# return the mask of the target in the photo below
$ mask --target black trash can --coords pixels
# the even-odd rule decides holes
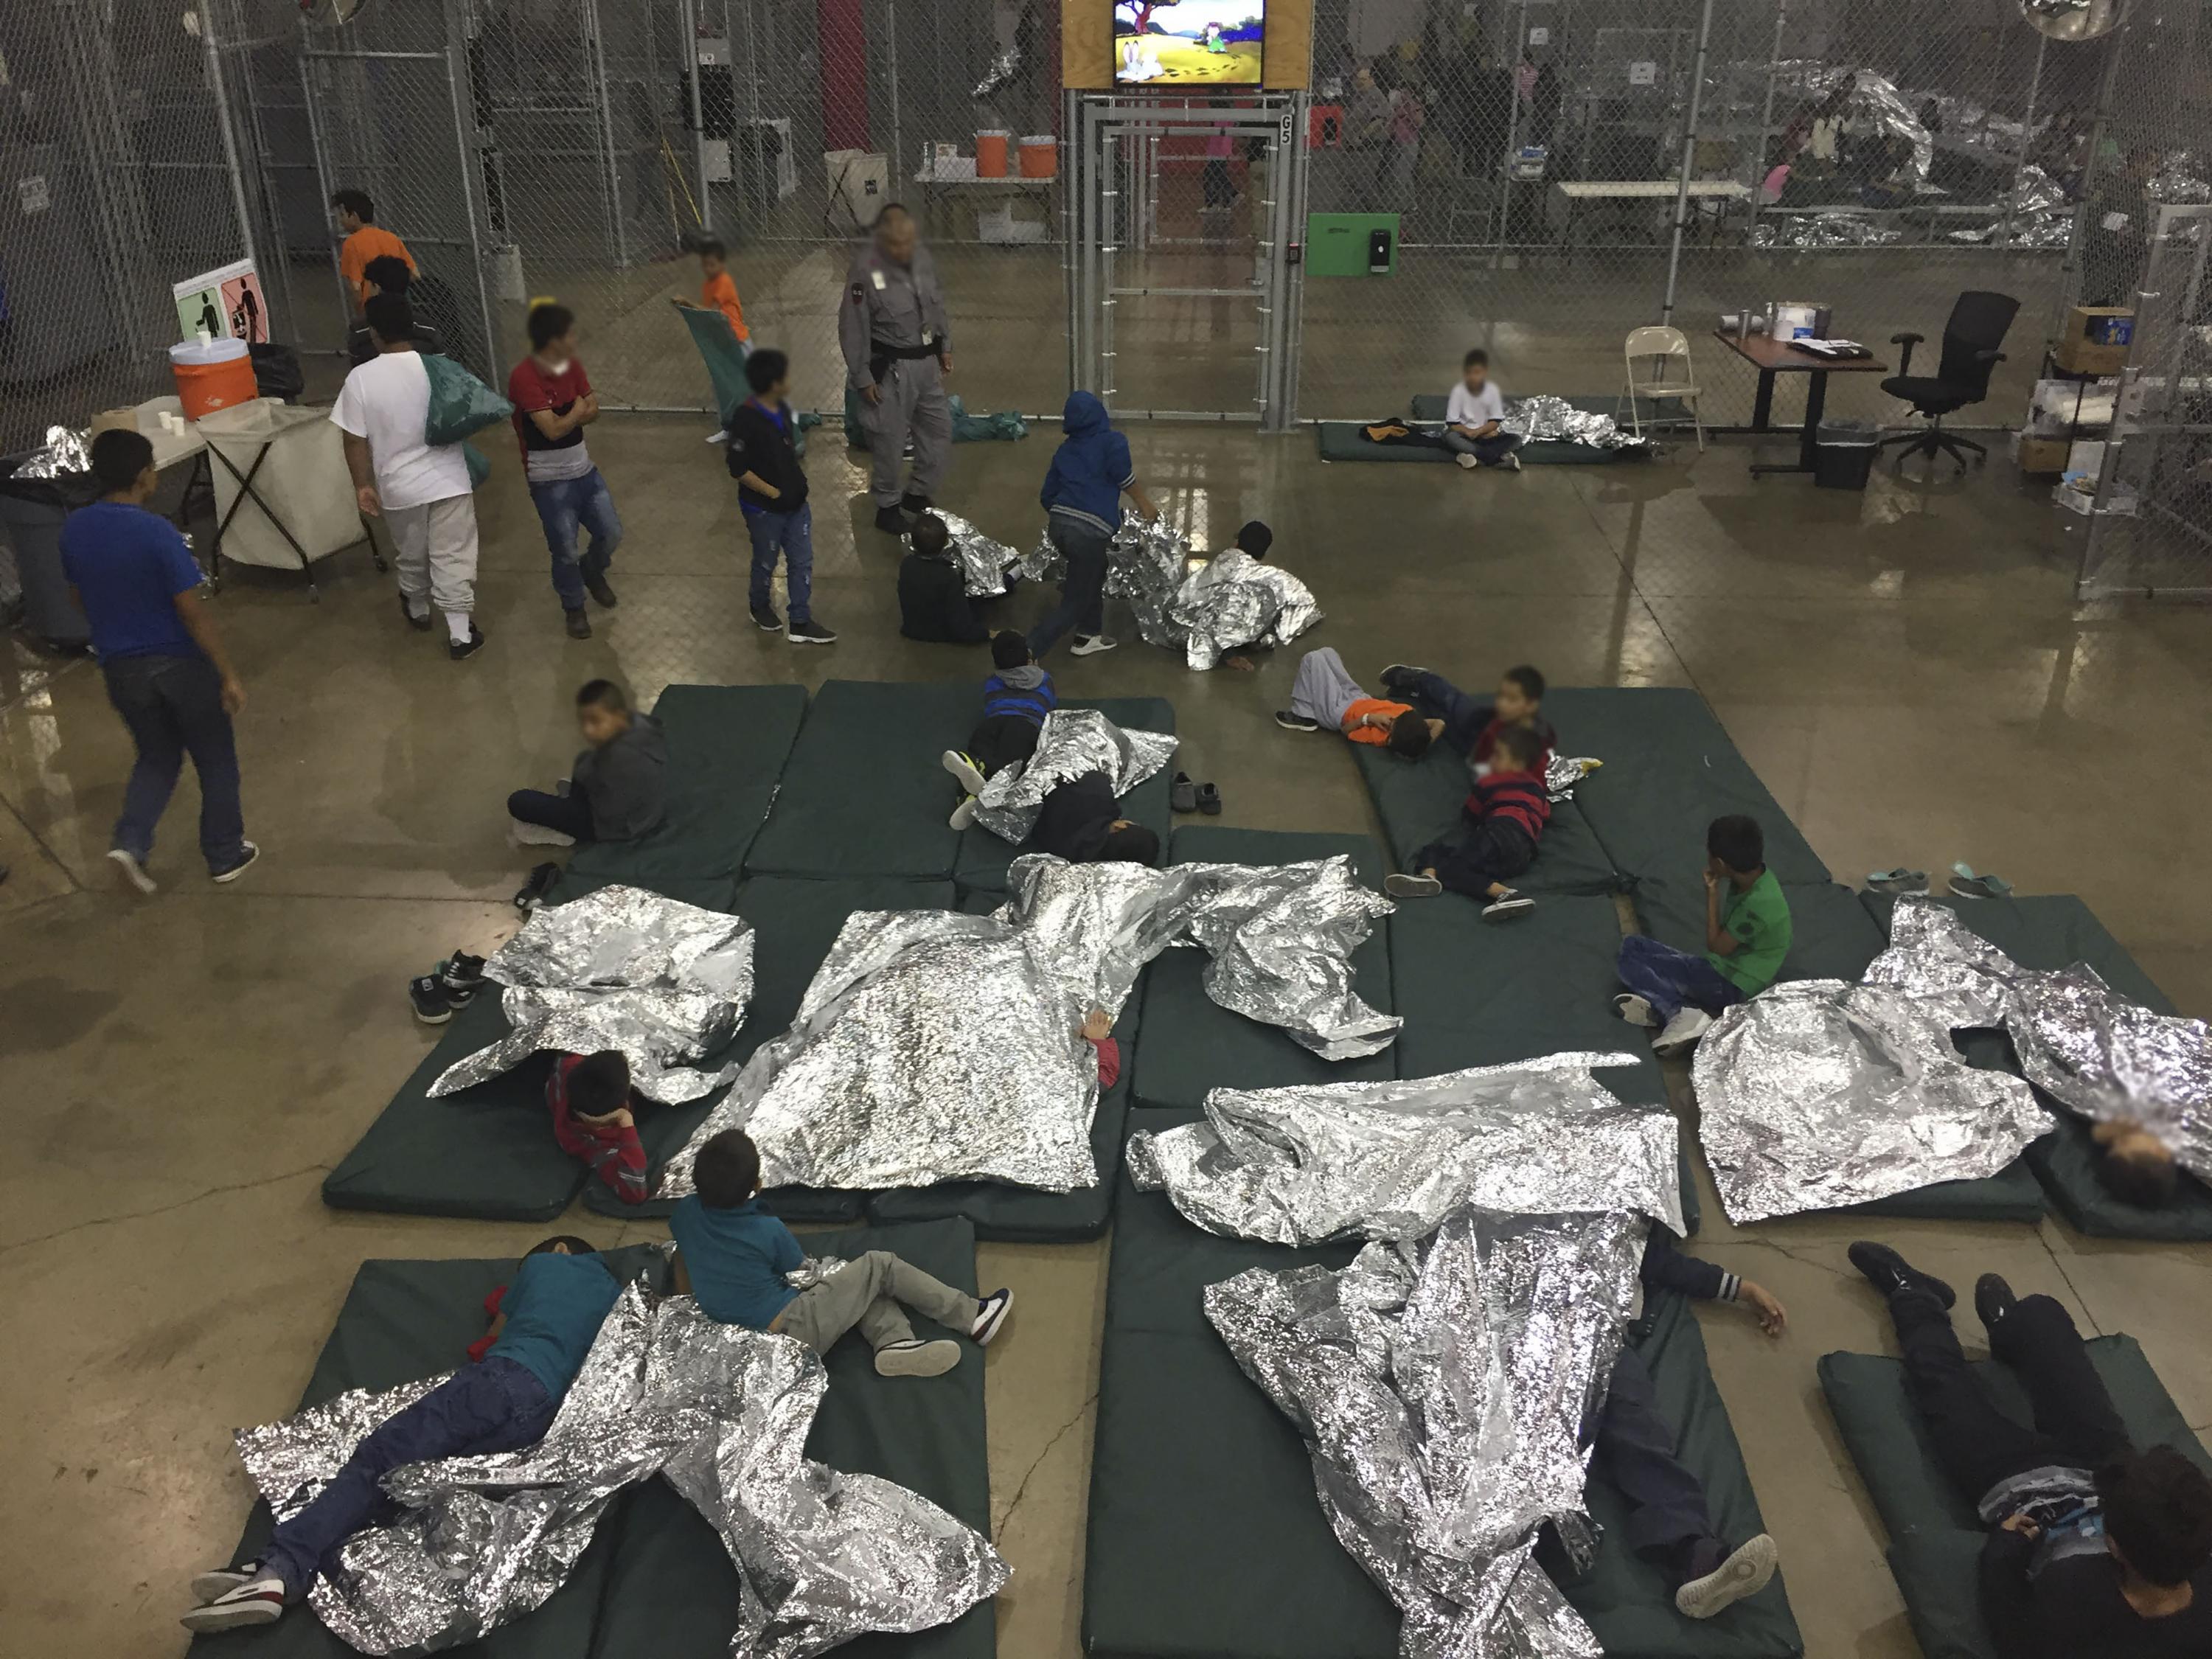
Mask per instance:
[[[61,530],[70,512],[95,498],[97,490],[89,473],[69,473],[50,477],[17,478],[13,473],[27,454],[0,457],[0,526],[12,551],[23,599],[26,624],[32,634],[54,649],[82,649],[90,644],[88,623],[73,596],[61,561]]]
[[[1814,483],[1819,488],[1863,491],[1867,487],[1879,441],[1879,429],[1869,422],[1847,420],[1823,421],[1817,428]]]

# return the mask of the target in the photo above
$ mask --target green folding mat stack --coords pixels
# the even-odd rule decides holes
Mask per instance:
[[[736,1621],[737,1577],[715,1534],[658,1478],[617,1498],[565,1583],[539,1608],[471,1647],[490,1659],[622,1659],[647,1652],[663,1659],[726,1659]],[[862,1344],[849,1338],[829,1357],[831,1383],[806,1444],[809,1455],[843,1471],[876,1474],[921,1493],[981,1532],[990,1528],[982,1356],[970,1352],[953,1371],[934,1379],[878,1379]],[[362,1264],[300,1405],[304,1408],[350,1389],[381,1389],[452,1369],[484,1329],[483,1297],[514,1273],[513,1260],[370,1261]],[[872,1249],[889,1249],[963,1290],[975,1290],[972,1233],[960,1222],[808,1235],[810,1252],[848,1259]],[[252,1656],[253,1659],[342,1659],[355,1653],[303,1607],[273,1626],[194,1640],[195,1656]],[[989,1659],[995,1651],[994,1612],[986,1603],[950,1625],[915,1635],[864,1637],[838,1650],[870,1659]],[[665,1288],[665,1259],[659,1250],[642,1245],[607,1253],[621,1276],[643,1272]],[[271,1527],[267,1505],[257,1503],[232,1561],[254,1559]]]
[[[811,980],[851,915],[860,910],[951,909],[955,893],[950,882],[917,882],[887,877],[854,877],[820,880],[781,877],[752,877],[737,887],[734,908],[755,928],[754,991],[732,1054],[743,1059],[789,1029]],[[720,1091],[698,1102],[649,1108],[637,1125],[651,1159],[650,1184],[657,1189],[666,1160],[687,1144],[726,1091]],[[866,1206],[866,1193],[783,1187],[763,1194],[768,1208],[789,1221],[857,1221]],[[604,1215],[665,1217],[673,1202],[653,1199],[641,1205],[625,1205],[596,1178],[583,1188],[586,1206]]]
[[[1012,859],[1040,850],[1032,841],[1016,848],[978,824],[961,834],[954,876],[963,890],[1003,894]],[[1172,733],[1176,731],[1174,707],[1164,699],[1149,696],[1067,700],[1064,708],[1098,709],[1121,728]],[[1154,830],[1164,848],[1173,827],[1170,791],[1176,765],[1173,759],[1122,798],[1122,815]],[[957,787],[940,771],[939,801],[947,815],[959,799]],[[980,713],[980,695],[971,697],[970,727]],[[961,741],[947,746],[963,747],[965,732]]]
[[[1785,884],[1784,890],[1791,911],[1793,942],[1778,978],[1784,981],[1831,978],[1856,982],[1887,941],[1854,891],[1832,883]],[[2045,1212],[2044,1191],[2023,1158],[1988,1178],[1942,1182],[1863,1205],[1846,1206],[1852,1212],[1917,1218],[2034,1221]],[[1703,951],[1705,902],[1704,884],[1668,876],[1639,882],[1633,900],[1646,933],[1683,950]]]
[[[1978,1603],[1977,1565],[1984,1534],[1971,1499],[1956,1490],[1941,1467],[1927,1426],[1911,1400],[1902,1361],[1869,1353],[1830,1352],[1818,1362],[1818,1376],[1844,1442],[1892,1540],[1887,1555],[1925,1659],[1996,1659]],[[2089,1338],[2087,1349],[2136,1445],[2172,1444],[2212,1473],[2212,1462],[2134,1339],[2124,1335]],[[2026,1391],[2010,1366],[1987,1359],[1974,1365],[1993,1400],[2019,1422],[2033,1422]]]
[[[2172,1002],[2095,917],[2084,901],[2072,895],[1990,899],[1941,899],[1977,933],[2027,968],[2053,972],[2084,962],[2121,994],[2164,1015],[2177,1012]],[[2212,1190],[2185,1174],[2175,1202],[2153,1210],[2130,1205],[2111,1194],[2096,1173],[2094,1140],[2088,1123],[2045,1098],[2057,1120],[2054,1132],[2032,1144],[2025,1157],[2058,1212],[2079,1231],[2094,1236],[2177,1242],[2212,1241]],[[1956,1046],[1973,1064],[2019,1072],[2009,1040],[1999,1031],[1984,1030],[1955,1033]],[[1887,934],[1895,898],[1867,893],[1862,902]]]
[[[1737,812],[1757,817],[1764,831],[1767,865],[1785,884],[1826,883],[1831,873],[1730,740],[1705,700],[1694,690],[1665,688],[1552,688],[1544,699],[1543,714],[1559,731],[1561,754],[1598,758],[1604,765],[1577,785],[1574,799],[1612,866],[1632,881],[1659,877],[1695,882],[1705,862],[1705,831],[1712,818]]]
[[[1254,1267],[1278,1270],[1314,1262],[1341,1267],[1355,1251],[1350,1243],[1297,1249],[1213,1237],[1182,1220],[1162,1193],[1139,1193],[1126,1182],[1119,1198],[1109,1278],[1087,1538],[1083,1640],[1097,1659],[1390,1659],[1398,1652],[1398,1612],[1338,1543],[1316,1498],[1310,1455],[1289,1420],[1243,1374],[1202,1312],[1202,1289]],[[1616,1498],[1594,1483],[1592,1510],[1610,1526],[1594,1575],[1569,1592],[1612,1659],[1782,1659],[1802,1649],[1780,1582],[1711,1626],[1681,1620],[1660,1576],[1625,1552]],[[1674,1298],[1660,1298],[1643,1352],[1686,1463],[1703,1479],[1718,1523],[1733,1537],[1761,1528],[1755,1499],[1693,1320]],[[1190,1112],[1138,1109],[1132,1127],[1157,1131],[1193,1120]]]
[[[946,821],[957,797],[940,763],[945,750],[961,746],[979,717],[981,678],[974,681],[918,683],[830,680],[815,695],[784,769],[773,810],[745,858],[744,873],[821,878],[870,874],[944,881],[953,877],[962,837]]]
[[[568,866],[574,876],[622,880],[648,886],[670,879],[735,878],[764,822],[807,708],[805,692],[799,685],[675,685],[665,690],[653,711],[664,727],[668,746],[669,812],[661,828],[635,842],[590,843],[578,848]]]
[[[1368,422],[1322,422],[1316,424],[1318,453],[1323,461],[1398,462],[1446,462],[1455,459],[1450,452],[1425,446],[1378,445],[1364,438],[1361,429]],[[1555,439],[1524,443],[1516,452],[1525,465],[1598,465],[1649,459],[1649,450],[1638,448],[1600,449]],[[1410,401],[1411,420],[1440,423],[1445,417],[1447,398],[1440,394],[1419,394]],[[1620,399],[1601,397],[1571,397],[1564,400],[1579,410],[1613,415]]]
[[[1141,988],[1145,1012],[1143,1040],[1135,1055],[1136,1103],[1145,1107],[1198,1108],[1213,1087],[1254,1089],[1387,1079],[1395,1075],[1393,1048],[1364,1059],[1330,1062],[1297,1044],[1281,1030],[1224,1009],[1208,996],[1202,983],[1208,957],[1201,949],[1179,948],[1165,951],[1150,966]],[[1189,826],[1175,831],[1170,862],[1279,865],[1349,854],[1363,883],[1378,888],[1383,871],[1380,850],[1369,837]],[[1387,917],[1352,957],[1358,994],[1380,1012],[1392,1012]]]
[[[1447,744],[1437,744],[1419,761],[1407,761],[1379,744],[1349,744],[1383,826],[1395,870],[1412,870],[1416,853],[1433,842],[1459,842],[1467,833],[1462,808],[1472,786],[1466,758]],[[1613,892],[1624,884],[1572,800],[1555,803],[1532,866],[1511,884],[1527,892],[1586,895]]]

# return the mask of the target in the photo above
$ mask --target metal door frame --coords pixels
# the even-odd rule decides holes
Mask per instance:
[[[1181,104],[1072,91],[1066,94],[1066,171],[1070,384],[1111,401],[1115,387],[1115,309],[1121,299],[1151,294],[1160,297],[1249,299],[1256,305],[1260,327],[1251,411],[1115,409],[1120,418],[1255,421],[1263,431],[1286,431],[1294,422],[1297,286],[1292,260],[1297,203],[1304,186],[1307,96],[1304,93],[1255,94],[1252,104],[1197,113]],[[1124,210],[1141,230],[1152,210],[1152,166],[1137,168],[1125,199],[1121,184],[1125,153],[1156,157],[1158,138],[1170,136],[1212,136],[1225,125],[1234,138],[1265,138],[1271,147],[1264,218],[1254,242],[1261,280],[1255,288],[1150,289],[1118,287],[1115,274]]]

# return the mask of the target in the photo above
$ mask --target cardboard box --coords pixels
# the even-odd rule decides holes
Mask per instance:
[[[2075,307],[2068,310],[2053,356],[2058,367],[2069,374],[2104,375],[2118,374],[2127,362],[2134,325],[2134,313],[2130,308]]]
[[[2064,437],[2040,437],[2022,432],[2015,440],[2015,457],[2021,472],[2032,475],[2055,475],[2065,471],[2071,441]]]

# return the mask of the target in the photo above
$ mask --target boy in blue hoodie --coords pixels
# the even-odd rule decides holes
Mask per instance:
[[[1039,660],[1071,627],[1075,630],[1074,654],[1080,656],[1113,649],[1117,642],[1103,633],[1103,593],[1110,542],[1121,522],[1120,498],[1126,491],[1147,519],[1158,519],[1158,510],[1136,482],[1127,437],[1111,428],[1105,407],[1094,394],[1079,391],[1070,394],[1063,409],[1063,436],[1041,491],[1041,503],[1048,510],[1049,538],[1068,563],[1061,603],[1035,626],[1027,641],[1031,657]]]
[[[1055,688],[1049,674],[1034,662],[1024,635],[1003,629],[991,637],[994,668],[983,686],[983,715],[968,739],[965,750],[947,750],[941,757],[945,769],[960,783],[964,797],[949,820],[954,829],[965,829],[973,819],[976,797],[988,777],[1010,763],[1025,763],[1034,755],[1045,717],[1058,707]]]

